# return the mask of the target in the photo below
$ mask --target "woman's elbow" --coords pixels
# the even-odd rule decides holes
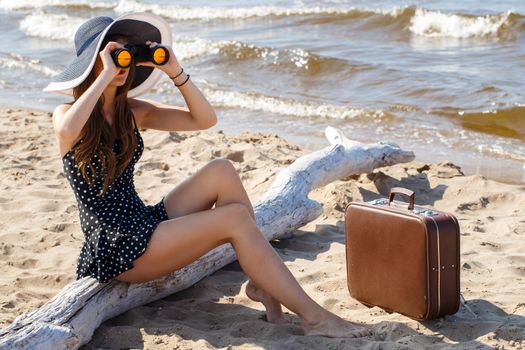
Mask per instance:
[[[217,117],[215,112],[212,112],[209,118],[208,119],[207,128],[210,128],[217,124]]]

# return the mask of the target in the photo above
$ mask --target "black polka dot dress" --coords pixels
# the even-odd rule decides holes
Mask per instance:
[[[102,187],[103,181],[99,176],[91,186],[87,184],[74,161],[73,148],[62,158],[63,162],[64,173],[74,192],[78,206],[81,226],[85,239],[78,258],[76,271],[77,275],[77,280],[86,276],[92,276],[102,283],[107,282],[121,273],[133,267],[133,261],[143,254],[150,238],[157,225],[162,221],[169,219],[163,203],[164,196],[156,205],[145,205],[136,192],[133,178],[134,166],[141,156],[144,148],[143,140],[136,126],[134,132],[138,141],[137,147],[133,156],[123,173],[111,184],[103,196],[97,196]],[[100,164],[95,154],[93,162],[96,169],[100,171]],[[113,149],[118,153],[120,143],[116,142]],[[80,140],[77,144],[84,141]]]

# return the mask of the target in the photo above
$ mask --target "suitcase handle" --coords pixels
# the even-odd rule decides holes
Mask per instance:
[[[390,191],[388,204],[390,205],[394,198],[395,194],[401,194],[405,195],[409,197],[409,201],[408,210],[413,210],[414,208],[414,192],[408,189],[400,187],[392,187]]]

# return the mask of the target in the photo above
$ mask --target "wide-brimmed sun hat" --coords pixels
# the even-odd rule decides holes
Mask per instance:
[[[172,46],[172,36],[169,24],[161,17],[151,13],[137,12],[122,15],[116,19],[106,16],[100,16],[94,17],[81,24],[76,30],[74,40],[76,52],[76,58],[44,88],[43,91],[51,91],[73,96],[73,89],[85,80],[93,67],[104,39],[108,34],[124,34],[130,39],[128,44],[144,43],[148,40],[167,46]],[[138,96],[152,87],[161,77],[163,73],[161,70],[146,66],[136,66],[134,80],[128,92],[128,97]]]

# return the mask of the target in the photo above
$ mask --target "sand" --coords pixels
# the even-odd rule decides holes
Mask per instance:
[[[369,349],[525,348],[525,186],[501,184],[478,175],[465,176],[459,167],[450,163],[434,164],[415,162],[380,168],[371,173],[347,177],[312,192],[310,197],[324,204],[324,214],[297,230],[291,239],[271,242],[278,253],[305,290],[322,305],[342,317],[371,325],[376,335],[365,339],[335,339],[313,336],[302,336],[297,315],[287,311],[288,325],[274,325],[263,320],[263,306],[248,299],[244,292],[247,280],[238,263],[231,264],[184,291],[129,311],[105,322],[97,329],[91,341],[81,348],[207,349],[352,349],[357,347]],[[76,260],[83,240],[74,195],[62,172],[62,164],[53,131],[50,113],[36,110],[0,108],[1,187],[0,200],[2,215],[0,222],[0,327],[5,327],[19,315],[39,307],[75,279]],[[374,199],[385,195],[392,186],[403,186],[416,191],[416,205],[423,205],[450,212],[458,217],[461,229],[461,275],[462,293],[474,314],[463,307],[455,316],[428,322],[418,322],[398,314],[389,314],[377,307],[367,308],[350,297],[346,284],[344,237],[344,208],[348,202]],[[229,136],[220,131],[174,132],[141,130],[146,149],[135,170],[136,190],[147,205],[155,203],[180,181],[213,159],[219,157],[230,159],[236,167],[253,202],[265,191],[278,171],[308,152],[274,134],[251,133]]]

